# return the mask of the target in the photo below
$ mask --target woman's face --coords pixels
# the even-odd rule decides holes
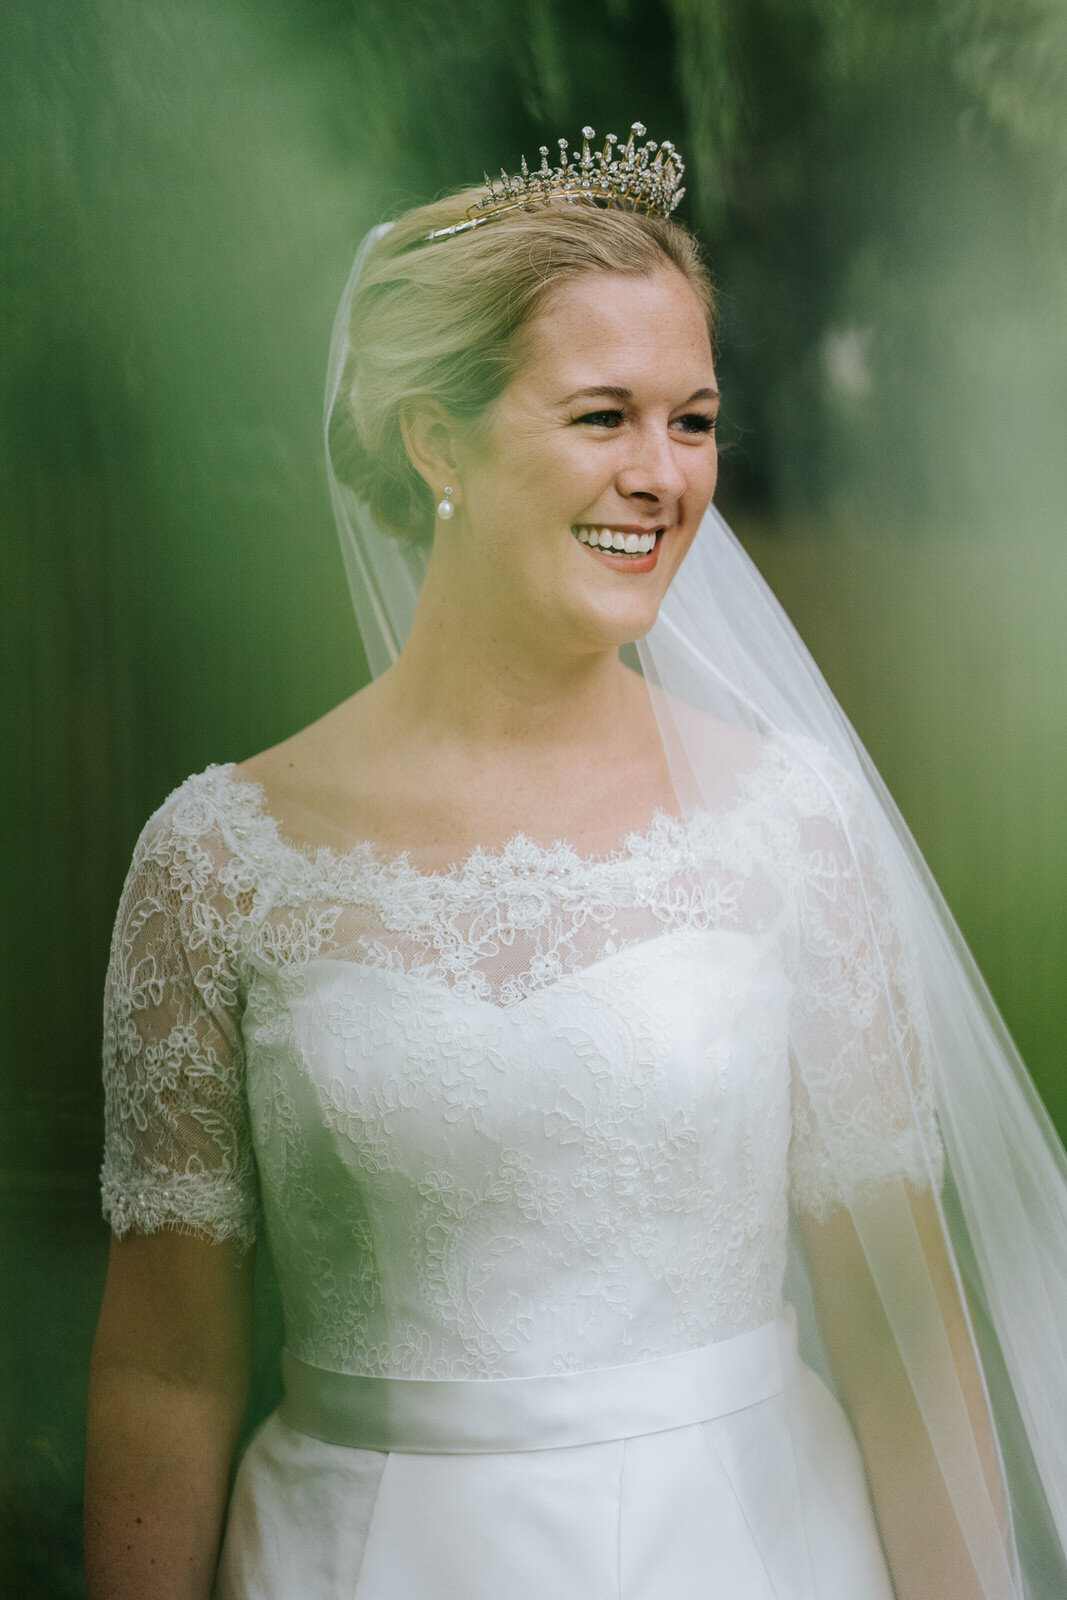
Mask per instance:
[[[436,541],[455,541],[454,555],[499,624],[533,632],[543,645],[575,653],[615,646],[642,637],[654,623],[660,603],[692,541],[715,486],[717,465],[714,425],[719,400],[704,310],[679,271],[668,265],[649,278],[603,273],[585,275],[562,286],[525,330],[521,366],[494,409],[486,435],[461,456],[456,475],[461,516],[437,528]]]

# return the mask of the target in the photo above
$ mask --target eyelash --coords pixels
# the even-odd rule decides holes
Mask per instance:
[[[696,425],[686,430],[695,434],[710,434],[715,432],[717,419],[702,413],[689,413],[675,420]],[[620,426],[623,419],[623,411],[616,409],[607,409],[584,414],[572,420],[577,424],[586,423],[596,424],[600,419],[608,418],[612,419],[612,426]]]

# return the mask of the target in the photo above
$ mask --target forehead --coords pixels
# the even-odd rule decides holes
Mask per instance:
[[[623,369],[644,371],[669,370],[674,378],[685,382],[694,373],[703,381],[713,374],[712,351],[704,308],[685,278],[673,266],[668,265],[649,278],[604,272],[582,274],[556,288],[526,327],[519,375],[535,382],[580,380],[578,387],[594,378],[619,382]]]

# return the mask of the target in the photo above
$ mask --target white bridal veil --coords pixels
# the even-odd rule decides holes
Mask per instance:
[[[786,1290],[798,1309],[802,1353],[838,1387],[859,1436],[895,1577],[908,1570],[907,1593],[956,1600],[934,1582],[934,1553],[958,1542],[967,1600],[1061,1600],[1067,1593],[1067,1166],[1062,1146],[930,873],[864,749],[782,609],[715,509],[711,508],[640,652],[682,809],[721,805],[723,743],[710,732],[728,723],[752,744],[780,740],[829,820],[807,859],[814,882],[809,971],[815,988],[850,974],[850,1004],[798,1013],[790,1043],[803,1099],[796,1112],[818,1131],[822,1186],[835,1200],[796,1218]],[[377,675],[396,658],[412,621],[425,553],[381,533],[363,505],[339,482],[330,462],[330,485],[354,605],[371,671]],[[326,444],[349,353],[350,306],[363,263],[389,224],[368,233],[357,256],[334,326],[326,394]],[[796,1590],[821,1600],[820,1573],[811,1571]]]

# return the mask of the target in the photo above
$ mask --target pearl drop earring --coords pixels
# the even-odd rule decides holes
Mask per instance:
[[[452,518],[455,509],[452,503],[451,497],[454,492],[452,486],[446,486],[443,491],[443,497],[436,507],[436,514],[443,522]]]

